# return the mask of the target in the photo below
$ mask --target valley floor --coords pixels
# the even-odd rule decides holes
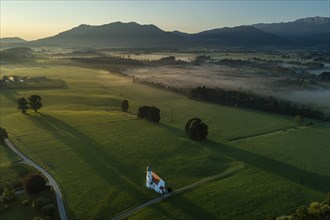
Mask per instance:
[[[1,90],[1,127],[6,128],[11,139],[19,149],[43,167],[55,177],[63,192],[66,209],[70,219],[109,219],[124,211],[140,205],[159,196],[145,187],[145,167],[150,164],[174,191],[206,178],[218,175],[240,164],[244,164],[244,168],[224,178],[216,179],[200,186],[169,198],[136,212],[131,218],[138,219],[261,219],[293,213],[298,206],[323,199],[330,190],[329,147],[329,123],[319,123],[315,121],[315,125],[292,128],[295,124],[292,117],[281,116],[255,111],[194,101],[178,94],[133,83],[131,78],[101,70],[66,66],[42,65],[33,67],[23,66],[1,66],[1,73],[6,75],[41,76],[64,80],[67,88],[19,89]],[[185,122],[193,117],[199,117],[209,125],[209,134],[207,140],[202,142],[193,141],[187,138],[184,131]],[[17,111],[16,98],[27,97],[33,94],[41,95],[44,107],[37,113],[30,111],[25,115]],[[159,124],[137,119],[136,115],[138,107],[143,105],[154,105],[161,109],[161,120]],[[120,105],[125,98],[129,101],[129,113],[120,112]],[[236,137],[256,137],[230,142]],[[12,159],[13,155],[7,155],[3,160]],[[274,129],[283,131],[274,133]],[[257,135],[263,133],[270,135]]]

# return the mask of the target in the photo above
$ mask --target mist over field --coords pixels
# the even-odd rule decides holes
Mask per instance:
[[[272,72],[267,72],[256,68],[240,67],[234,67],[222,65],[210,65],[192,66],[173,66],[151,67],[146,67],[131,69],[124,72],[127,75],[136,77],[145,81],[165,84],[168,86],[179,88],[194,88],[200,86],[205,86],[211,88],[221,88],[231,90],[242,90],[253,93],[268,96],[272,96],[281,99],[312,106],[324,110],[328,113],[330,90],[329,86],[323,87],[319,86],[315,86],[311,88],[299,88],[282,85],[276,82],[286,79],[288,77],[282,76],[272,76]]]

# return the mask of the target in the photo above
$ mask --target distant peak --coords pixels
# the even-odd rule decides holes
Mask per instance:
[[[85,24],[81,24],[77,27],[90,27],[92,25]]]
[[[135,22],[129,22],[126,24],[139,25],[141,25]]]
[[[311,17],[299,19],[294,22],[300,22],[308,24],[324,24],[329,23],[330,18],[326,17],[321,17],[317,16],[315,17]]]
[[[121,25],[140,25],[138,23],[134,22],[127,22],[115,21],[117,22],[106,23],[108,24],[98,25],[101,26],[106,26]]]

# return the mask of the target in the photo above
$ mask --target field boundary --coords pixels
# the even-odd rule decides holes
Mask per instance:
[[[263,136],[269,135],[271,134],[283,132],[289,129],[296,129],[299,127],[295,126],[287,126],[289,127],[280,128],[272,131],[264,132],[259,133],[250,135],[242,136],[234,138],[230,138],[229,141],[231,143],[242,140],[247,139],[257,138]]]
[[[192,184],[179,189],[166,194],[158,197],[138,206],[127,210],[122,212],[115,216],[112,220],[118,220],[129,217],[138,211],[146,207],[150,206],[163,200],[167,198],[175,195],[189,190],[200,186],[209,182],[216,179],[227,177],[231,175],[244,168],[244,164],[240,163],[242,164],[237,165],[232,168],[231,168],[220,174],[213,176],[205,178],[199,181]]]

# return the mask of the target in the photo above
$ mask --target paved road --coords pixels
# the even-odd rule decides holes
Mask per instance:
[[[35,168],[40,172],[48,179],[49,183],[49,185],[53,187],[54,190],[56,195],[57,205],[58,207],[61,220],[66,220],[68,219],[66,214],[63,201],[61,192],[59,186],[53,177],[43,168],[25,155],[17,149],[13,143],[8,139],[5,140],[5,141],[8,147],[14,152],[22,159],[21,163],[27,164],[34,167]]]
[[[161,201],[169,197],[197,187],[217,178],[225,177],[236,172],[237,171],[245,167],[242,163],[218,175],[207,178],[204,179],[195,183],[182,188],[166,194],[149,201],[141,205],[123,212],[111,219],[114,220],[120,220],[124,218],[126,218],[132,215],[143,208],[152,205]]]

